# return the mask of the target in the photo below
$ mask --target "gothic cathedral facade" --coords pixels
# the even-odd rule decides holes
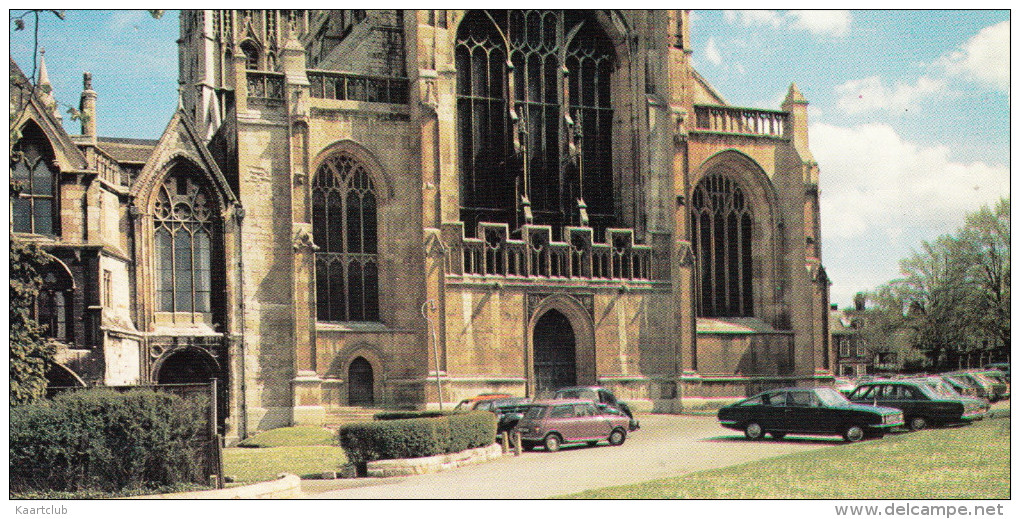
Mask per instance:
[[[531,397],[566,385],[603,385],[643,409],[673,413],[696,399],[739,396],[763,387],[831,383],[833,362],[828,340],[828,281],[821,263],[818,168],[808,148],[807,102],[793,85],[779,110],[732,107],[692,68],[687,10],[643,10],[198,10],[181,12],[179,48],[180,107],[158,141],[97,137],[95,99],[88,77],[82,94],[83,134],[67,135],[59,124],[47,88],[11,87],[20,131],[11,149],[11,176],[23,186],[12,198],[11,231],[16,238],[37,241],[61,261],[46,278],[37,314],[61,347],[54,378],[93,386],[219,380],[228,438],[289,424],[328,423],[353,407],[432,407],[491,391]]]

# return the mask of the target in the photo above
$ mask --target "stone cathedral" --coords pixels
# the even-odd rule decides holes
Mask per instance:
[[[833,362],[827,332],[828,280],[821,262],[818,167],[808,147],[807,101],[793,84],[779,109],[733,107],[691,67],[690,13],[683,10],[194,10],[180,13],[178,109],[157,141],[96,136],[96,119],[117,115],[99,112],[88,73],[81,93],[82,135],[63,131],[43,61],[35,90],[12,60],[11,99],[18,134],[10,146],[11,176],[23,187],[11,196],[11,232],[15,238],[36,241],[60,260],[45,272],[36,314],[60,348],[52,384],[118,385],[218,381],[228,440],[282,425],[330,423],[355,408],[416,408],[445,406],[486,391],[533,397],[566,385],[604,385],[639,409],[673,413],[695,399],[741,395],[767,387],[831,383]]]

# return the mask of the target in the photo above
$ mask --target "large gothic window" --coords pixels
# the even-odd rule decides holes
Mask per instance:
[[[329,157],[318,169],[312,189],[313,209],[313,240],[319,248],[315,254],[317,317],[318,321],[379,321],[376,194],[373,183],[365,168],[348,155],[341,153]]]
[[[461,217],[470,233],[479,220],[519,225],[521,195],[529,197],[536,223],[554,225],[577,224],[577,199],[584,199],[593,227],[604,228],[613,224],[614,211],[611,145],[612,117],[610,82],[615,57],[607,38],[594,19],[579,11],[473,11],[465,17],[458,31],[456,50]]]
[[[55,222],[56,204],[55,197],[56,169],[53,165],[53,155],[43,134],[37,127],[29,124],[24,131],[23,136],[12,150],[11,179],[21,191],[12,200],[13,231],[55,236],[57,226]]]
[[[156,302],[157,312],[190,312],[207,313],[211,311],[213,245],[218,233],[218,213],[215,202],[208,190],[185,166],[179,165],[173,169],[159,189],[155,208],[154,231]]]
[[[692,207],[693,241],[698,262],[699,302],[698,315],[705,317],[749,317],[753,315],[752,285],[752,214],[748,198],[739,184],[728,177],[717,174],[710,174],[699,183],[693,192]]]

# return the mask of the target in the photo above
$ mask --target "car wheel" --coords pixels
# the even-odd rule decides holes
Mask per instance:
[[[916,431],[924,429],[928,426],[927,420],[921,416],[916,416],[909,419],[908,424],[909,430]]]
[[[770,433],[772,437],[773,438],[777,440],[782,440],[786,435],[786,433],[782,433],[772,432]]]
[[[849,425],[843,434],[843,438],[848,442],[852,443],[857,442],[863,439],[865,435],[863,428],[857,425]]]
[[[544,443],[545,447],[548,452],[555,452],[559,450],[561,445],[562,439],[556,434],[549,434],[545,439]]]
[[[762,439],[765,433],[760,424],[755,422],[751,422],[746,425],[744,430],[746,438],[753,440],[758,440]]]
[[[614,446],[622,445],[626,439],[626,433],[621,429],[614,429],[611,433],[608,439],[610,444]]]

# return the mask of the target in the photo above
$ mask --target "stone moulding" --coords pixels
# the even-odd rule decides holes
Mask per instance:
[[[417,458],[382,460],[368,462],[366,476],[371,477],[383,477],[406,476],[439,472],[463,466],[486,462],[503,457],[502,447],[497,442],[488,446],[470,449],[454,453]]]

